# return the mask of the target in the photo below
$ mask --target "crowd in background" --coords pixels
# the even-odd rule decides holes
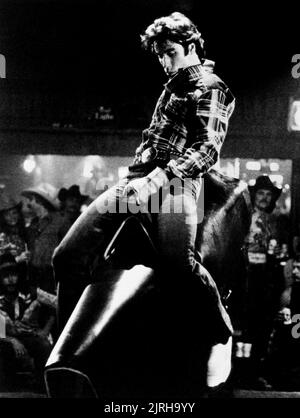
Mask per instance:
[[[43,369],[57,335],[56,328],[56,285],[52,265],[52,258],[54,250],[82,211],[84,203],[88,203],[89,199],[88,195],[82,195],[78,185],[73,185],[69,189],[63,188],[58,191],[48,183],[43,183],[36,187],[27,189],[22,191],[19,201],[15,201],[5,190],[0,194],[0,387],[13,388],[22,371],[28,374],[32,371],[32,384],[34,388],[43,390]]]
[[[29,373],[32,378],[32,385],[38,390],[44,390],[43,369],[57,336],[56,327],[56,282],[53,274],[52,259],[54,250],[83,210],[93,199],[87,195],[81,194],[79,186],[75,185],[57,190],[49,184],[42,184],[22,191],[19,201],[15,201],[4,189],[0,194],[0,389],[6,390],[15,386],[23,371]],[[253,209],[251,225],[245,241],[244,250],[247,269],[246,277],[241,277],[240,295],[232,301],[239,299],[241,310],[234,309],[233,323],[235,328],[235,344],[233,354],[233,380],[236,385],[264,390],[273,388],[292,389],[300,389],[300,364],[297,358],[298,340],[293,328],[296,324],[293,320],[294,315],[300,313],[300,240],[296,231],[290,237],[280,229],[278,219],[271,215],[281,192],[266,175],[257,178],[255,185],[249,187]]]
[[[245,240],[244,248],[246,264],[246,275],[241,280],[243,290],[240,295],[241,308],[235,322],[236,351],[235,352],[236,376],[239,386],[261,390],[282,389],[289,390],[300,390],[300,365],[297,353],[299,346],[298,338],[292,333],[293,321],[293,316],[300,308],[296,289],[300,278],[297,268],[300,254],[298,231],[289,232],[289,220],[274,215],[274,210],[282,190],[274,185],[268,176],[259,176],[253,186],[248,186],[252,203],[252,214],[249,232]]]

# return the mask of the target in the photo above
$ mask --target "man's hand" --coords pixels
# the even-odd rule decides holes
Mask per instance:
[[[32,335],[33,331],[32,327],[21,321],[17,320],[14,325],[15,329],[16,336],[17,335]]]
[[[128,200],[129,198],[129,204],[130,202],[131,197],[133,197],[136,204],[139,205],[146,204],[151,194],[151,186],[150,184],[151,180],[150,180],[146,177],[142,177],[142,178],[131,180],[126,186],[123,192],[123,196],[127,196]]]
[[[31,257],[31,253],[29,251],[25,251],[23,252],[18,256],[16,256],[16,259],[17,263],[25,262],[29,262]]]
[[[130,202],[130,197],[134,198],[134,203],[141,205],[147,203],[151,195],[155,194],[159,189],[165,187],[168,183],[168,178],[166,173],[162,168],[157,167],[151,172],[147,176],[137,179],[132,180],[128,183],[123,192],[123,196],[129,197],[129,204]]]
[[[16,358],[20,358],[28,353],[27,352],[27,351],[23,344],[15,338],[14,337],[10,337],[8,338],[12,345],[16,356]]]

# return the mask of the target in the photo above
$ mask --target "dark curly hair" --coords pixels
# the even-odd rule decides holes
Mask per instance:
[[[174,12],[168,16],[167,16],[156,19],[152,24],[148,26],[144,33],[141,36],[141,40],[142,46],[147,50],[151,50],[153,53],[153,46],[154,42],[164,42],[166,39],[183,45],[186,52],[188,44],[195,43],[196,51],[200,59],[204,58],[205,54],[204,45],[204,41],[195,24],[190,19],[180,12]]]

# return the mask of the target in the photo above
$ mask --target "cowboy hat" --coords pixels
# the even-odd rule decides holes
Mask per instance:
[[[46,204],[46,206],[50,206],[52,210],[53,209],[58,209],[59,207],[59,203],[57,197],[57,190],[55,187],[48,183],[42,183],[37,186],[32,188],[24,189],[21,193],[24,197],[29,196],[37,196],[43,200]]]
[[[0,212],[8,210],[19,207],[21,206],[21,202],[18,202],[18,203],[10,196],[4,192],[3,192],[1,193],[0,194]]]
[[[82,204],[86,201],[89,196],[81,194],[80,189],[78,185],[72,185],[69,189],[63,188],[60,189],[58,193],[58,199],[62,202],[66,202],[64,201],[68,198],[75,198]]]

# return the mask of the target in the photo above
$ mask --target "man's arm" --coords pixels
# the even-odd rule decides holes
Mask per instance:
[[[47,292],[42,289],[38,287],[37,290],[37,301],[42,305],[44,305],[56,311],[57,307],[57,296],[48,292]]]
[[[37,330],[37,334],[47,337],[50,333],[55,323],[55,315],[50,315],[45,324],[42,329]]]
[[[7,336],[13,336],[17,335],[17,333],[14,321],[10,318],[6,311],[2,309],[0,309],[0,313],[2,321],[4,321],[5,327],[5,331]]]
[[[182,178],[190,177],[194,178],[207,171],[217,162],[221,148],[224,142],[228,127],[229,120],[234,109],[234,99],[230,103],[226,103],[227,99],[226,92],[220,89],[211,89],[201,94],[196,102],[194,119],[195,127],[195,138],[193,144],[188,148],[186,148],[184,155],[175,160],[171,160],[168,164],[168,169],[176,176]]]

